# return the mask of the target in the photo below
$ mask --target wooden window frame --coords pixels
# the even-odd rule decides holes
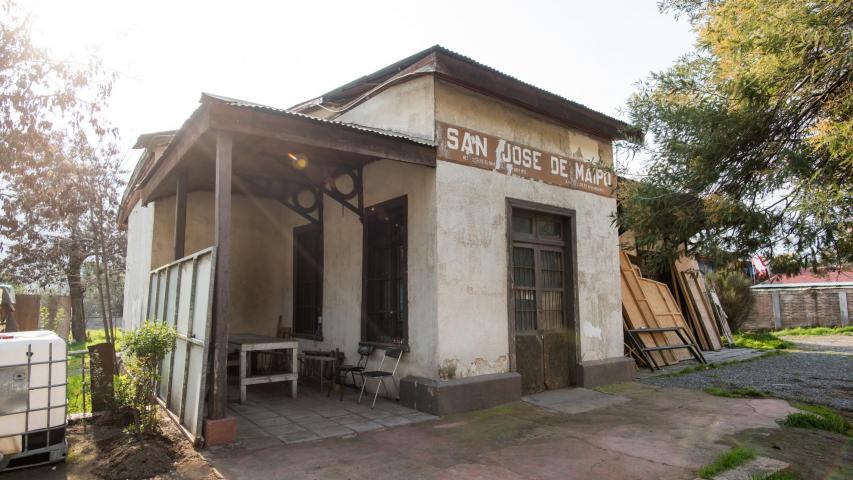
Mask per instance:
[[[324,239],[324,231],[322,225],[314,224],[309,224],[298,226],[293,228],[293,234],[292,279],[293,283],[292,308],[293,314],[292,329],[292,334],[294,337],[318,341],[323,341],[322,323],[320,326],[320,335],[296,332],[297,306],[296,290],[297,280],[297,266],[298,244],[297,237],[303,233],[312,231],[319,230],[321,239]],[[324,280],[324,255],[325,253],[324,244],[320,245],[320,257],[318,260],[318,265],[320,280],[318,300],[319,298],[319,317],[322,317],[324,292],[323,284]]]
[[[409,231],[408,200],[407,195],[403,195],[364,208],[362,252],[362,292],[361,325],[361,343],[370,344],[380,348],[400,348],[408,352],[410,348],[409,327],[409,286],[408,273]],[[372,209],[379,209],[394,208],[401,207],[404,224],[403,248],[405,252],[403,269],[404,273],[402,278],[405,294],[405,309],[402,315],[403,328],[404,334],[402,343],[384,342],[367,339],[367,309],[368,287],[368,218]]]
[[[580,330],[579,325],[579,294],[577,282],[578,275],[577,268],[577,230],[576,221],[577,215],[575,210],[535,203],[530,201],[512,198],[506,198],[506,205],[507,299],[508,346],[511,371],[516,371],[515,344],[516,329],[514,296],[513,291],[513,270],[512,258],[514,242],[528,243],[515,235],[513,228],[513,212],[520,210],[543,214],[554,215],[563,219],[562,240],[537,239],[535,243],[543,245],[562,246],[564,259],[564,302],[571,302],[571,306],[565,309],[568,327],[572,332],[570,349],[574,357],[571,361],[576,365],[579,361]],[[521,235],[530,239],[535,238],[537,222],[533,221],[534,237]]]

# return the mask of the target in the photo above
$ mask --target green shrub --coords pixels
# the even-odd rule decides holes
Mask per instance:
[[[119,406],[128,407],[134,411],[135,420],[130,429],[139,435],[156,431],[158,424],[156,412],[157,404],[155,396],[155,390],[159,375],[160,365],[166,354],[172,351],[176,337],[176,329],[161,322],[146,321],[140,328],[125,335],[123,344],[125,374],[119,375],[114,383],[116,401]]]
[[[707,279],[713,286],[718,296],[723,310],[727,316],[727,320],[732,331],[739,331],[746,320],[751,308],[752,298],[752,280],[739,270],[719,270],[719,271],[707,273]]]

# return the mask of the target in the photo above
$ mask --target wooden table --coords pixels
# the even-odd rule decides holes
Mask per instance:
[[[240,375],[240,402],[244,403],[246,399],[246,385],[291,381],[291,395],[294,400],[297,396],[298,364],[298,342],[294,340],[289,340],[273,337],[249,334],[229,335],[229,345],[239,351],[240,363],[239,369]],[[272,351],[274,350],[290,350],[292,355],[290,366],[290,372],[278,373],[267,375],[257,375],[249,376],[249,365],[248,356],[250,352],[265,351]]]

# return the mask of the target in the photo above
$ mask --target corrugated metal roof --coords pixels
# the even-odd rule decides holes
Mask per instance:
[[[824,288],[822,289],[831,288],[846,288],[853,287],[853,282],[815,282],[811,283],[794,283],[772,284],[760,284],[754,285],[750,288],[755,290],[776,289],[782,290],[787,289]]]
[[[779,285],[802,284],[825,284],[840,283],[853,284],[853,270],[844,270],[830,271],[820,274],[814,272],[808,269],[802,269],[798,274],[789,276],[780,274],[775,275],[760,285]]]
[[[448,55],[453,56],[461,60],[475,65],[522,84],[530,88],[542,93],[553,96],[560,100],[570,104],[580,109],[586,110],[593,114],[606,118],[611,121],[621,123],[625,128],[630,127],[627,123],[584,105],[557,94],[524,81],[516,77],[503,72],[482,63],[472,58],[446,48],[440,45],[436,45],[432,48],[436,51],[440,51]]]
[[[283,116],[303,119],[321,124],[338,126],[343,128],[380,135],[386,137],[398,139],[417,144],[426,146],[435,147],[436,143],[431,140],[389,130],[382,129],[356,124],[320,118],[304,114],[270,106],[209,93],[204,92],[200,100],[203,104],[211,101],[232,106],[247,108],[268,112]]]

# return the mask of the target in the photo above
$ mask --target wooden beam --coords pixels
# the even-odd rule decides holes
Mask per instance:
[[[173,243],[174,249],[173,259],[177,260],[184,257],[185,251],[185,242],[187,198],[187,176],[186,172],[182,172],[177,176],[176,183],[176,196],[175,219],[174,239]]]
[[[207,105],[201,105],[186,121],[179,132],[156,163],[141,182],[144,186],[142,190],[142,205],[148,205],[154,192],[177,167],[187,154],[209,129],[209,113]]]
[[[331,123],[323,123],[313,119],[305,118],[248,108],[216,103],[208,104],[210,111],[210,128],[276,139],[285,142],[332,150],[369,157],[386,159],[434,167],[436,163],[436,147],[411,142],[405,139],[386,136],[367,131],[362,131]]]
[[[213,345],[214,349],[212,391],[210,409],[210,419],[220,419],[226,417],[227,397],[227,366],[228,326],[230,318],[230,257],[232,166],[233,140],[228,132],[218,132],[216,139],[215,188],[214,198],[215,206],[214,236],[217,253],[215,291],[215,303]]]

